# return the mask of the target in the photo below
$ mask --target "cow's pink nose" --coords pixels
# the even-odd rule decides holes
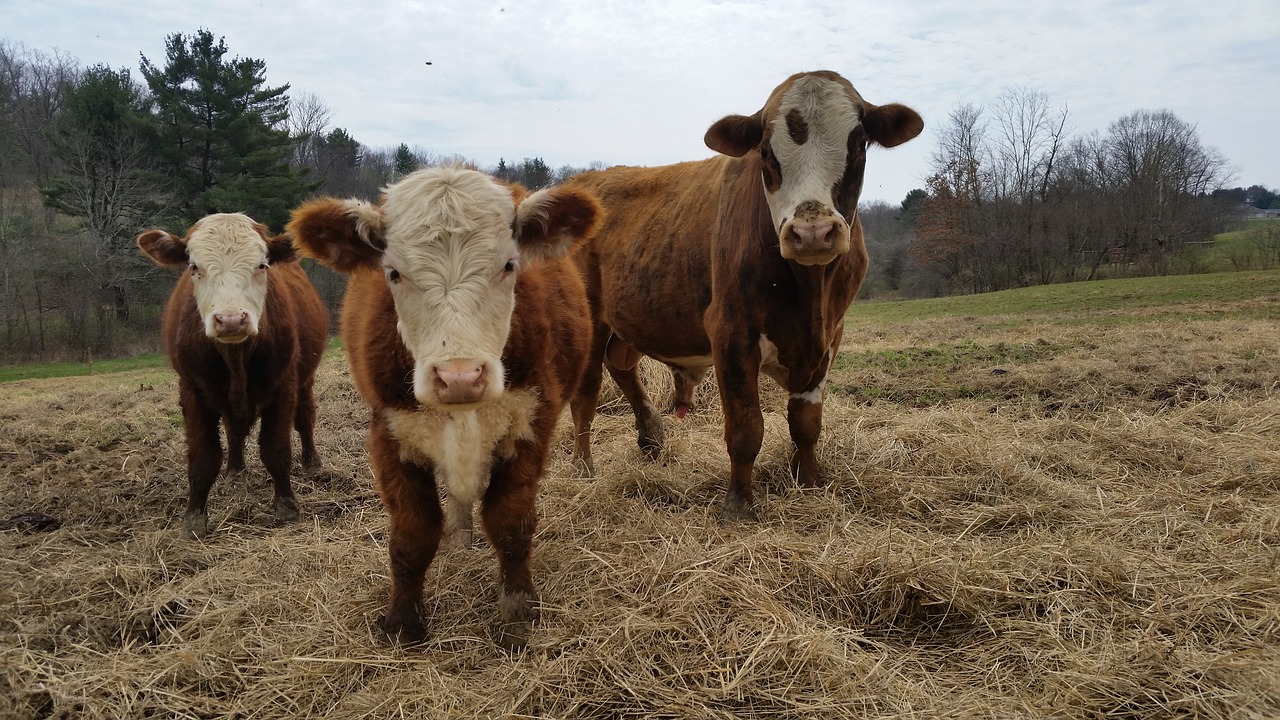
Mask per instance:
[[[214,318],[214,329],[217,335],[228,335],[233,336],[246,334],[248,322],[248,314],[245,310],[236,312],[215,313]]]
[[[487,387],[484,370],[484,364],[478,361],[455,359],[433,365],[431,369],[431,380],[433,389],[440,402],[447,404],[456,404],[477,402],[482,398]]]
[[[829,252],[838,236],[836,229],[836,224],[831,217],[820,217],[812,220],[796,219],[791,222],[787,232],[788,238],[798,253]]]

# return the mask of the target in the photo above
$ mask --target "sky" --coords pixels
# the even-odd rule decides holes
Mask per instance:
[[[1274,0],[1161,0],[1156,2],[1003,0],[776,1],[772,0],[291,0],[0,0],[0,41],[47,53],[64,52],[86,66],[100,63],[137,72],[141,55],[163,67],[166,36],[205,29],[225,39],[230,55],[264,60],[268,84],[313,95],[331,111],[330,123],[369,147],[392,147],[402,142],[438,155],[461,155],[484,167],[539,156],[549,165],[657,165],[710,157],[702,134],[720,116],[756,112],[776,86],[794,72],[828,68],[844,75],[871,103],[903,102],[925,117],[923,135],[899,148],[872,150],[868,159],[862,200],[898,203],[930,174],[929,157],[950,114],[967,103],[990,112],[1001,93],[1020,88],[1044,93],[1055,108],[1065,106],[1072,135],[1106,131],[1111,123],[1137,110],[1167,110],[1197,127],[1203,144],[1221,151],[1236,174],[1229,185],[1280,187],[1280,11]]]

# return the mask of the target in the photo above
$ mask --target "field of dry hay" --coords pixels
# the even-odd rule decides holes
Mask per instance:
[[[989,717],[1280,717],[1280,362],[1275,301],[1259,299],[1230,308],[1191,307],[1181,319],[957,318],[851,326],[828,400],[821,457],[831,484],[803,491],[788,481],[784,398],[771,386],[757,484],[759,522],[726,524],[716,516],[728,468],[712,384],[703,385],[695,414],[668,422],[669,450],[661,464],[640,461],[628,412],[612,397],[597,422],[597,480],[579,479],[569,463],[567,417],[542,492],[534,568],[544,607],[528,651],[509,657],[494,646],[496,564],[487,547],[443,550],[427,574],[428,644],[407,649],[389,646],[377,629],[387,592],[385,525],[362,450],[365,415],[338,355],[325,361],[320,382],[322,472],[297,479],[304,519],[274,527],[265,473],[252,457],[247,477],[219,480],[210,499],[211,539],[203,544],[177,536],[186,488],[175,382],[167,370],[0,384],[0,716],[19,718],[126,717],[241,718],[488,717],[586,718]]]

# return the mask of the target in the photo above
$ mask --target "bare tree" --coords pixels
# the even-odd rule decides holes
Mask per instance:
[[[313,171],[321,166],[319,155],[319,149],[328,131],[333,112],[318,96],[305,92],[290,96],[288,106],[288,132],[295,142],[291,163],[295,169],[307,168]]]

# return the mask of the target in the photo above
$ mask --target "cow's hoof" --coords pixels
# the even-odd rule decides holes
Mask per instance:
[[[647,461],[655,461],[659,458],[664,444],[665,438],[661,415],[655,411],[644,416],[636,417],[637,443],[642,455]]]
[[[497,642],[507,652],[517,652],[526,648],[533,629],[533,625],[539,615],[535,597],[526,592],[517,592],[504,595],[499,601],[500,624],[498,628]]]
[[[183,536],[190,539],[202,540],[206,538],[208,533],[208,521],[207,514],[202,511],[188,511],[183,519]]]
[[[573,460],[573,465],[579,477],[586,479],[592,479],[595,475],[595,469],[592,457],[575,457]]]
[[[299,507],[295,498],[289,497],[277,497],[273,503],[273,513],[277,521],[282,522],[292,522],[298,520],[300,516]]]
[[[416,613],[399,613],[389,612],[382,620],[382,627],[391,642],[398,645],[411,645],[423,642],[426,638],[426,631],[421,619]]]
[[[753,503],[741,497],[727,496],[723,504],[720,513],[721,518],[727,522],[753,522],[758,520],[758,515]]]
[[[309,453],[303,453],[301,460],[301,466],[304,471],[312,472],[320,469],[322,465],[321,456],[316,452]]]

